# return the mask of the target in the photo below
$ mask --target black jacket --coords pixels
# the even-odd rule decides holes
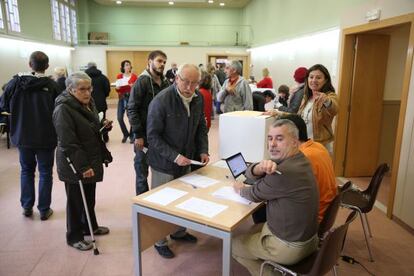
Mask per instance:
[[[147,121],[148,108],[150,103],[157,94],[162,90],[168,87],[169,85],[168,81],[163,77],[161,79],[161,86],[152,80],[150,73],[146,70],[144,70],[135,83],[132,88],[127,108],[127,113],[128,117],[131,127],[135,139],[140,138],[144,138],[145,144],[147,146],[147,137],[146,133]]]
[[[256,111],[265,111],[265,98],[261,92],[254,92],[252,93],[253,103],[253,110]]]
[[[149,106],[147,131],[149,147],[148,156],[149,165],[156,170],[168,174],[174,175],[174,177],[178,177],[182,175],[187,171],[187,167],[181,167],[174,163],[175,158],[180,154],[191,159],[198,157],[203,153],[208,154],[208,142],[207,129],[203,109],[203,96],[197,91],[195,96],[190,103],[190,118],[186,109],[179,95],[175,85],[172,85],[159,93],[154,99]]]
[[[52,148],[56,147],[57,140],[55,131],[52,121],[52,116],[54,105],[54,101],[58,94],[58,87],[55,81],[43,75],[37,75],[33,73],[15,75],[12,80],[7,85],[4,93],[0,101],[0,109],[11,113],[10,120],[10,134],[12,143],[18,147],[37,148]]]
[[[56,81],[58,85],[59,89],[59,93],[64,92],[62,91],[66,90],[66,86],[65,81],[66,81],[66,77],[63,76],[63,77],[58,78]]]
[[[102,144],[103,144],[99,130],[101,126],[95,106],[91,98],[91,112],[83,107],[79,101],[68,92],[64,91],[56,100],[56,105],[53,114],[53,121],[58,137],[58,144],[56,152],[56,160],[58,176],[61,181],[73,183],[78,183],[79,178],[74,174],[65,157],[68,156],[73,163],[78,173],[82,173],[91,168],[94,170],[95,176],[84,180],[83,183],[92,183],[102,181],[103,177],[103,161],[104,157]]]
[[[93,86],[92,96],[94,100],[96,108],[98,112],[105,111],[107,110],[107,106],[106,99],[109,95],[110,91],[110,83],[108,79],[105,75],[101,74],[103,73],[95,67],[91,67],[84,72],[90,76],[92,80],[92,88]]]

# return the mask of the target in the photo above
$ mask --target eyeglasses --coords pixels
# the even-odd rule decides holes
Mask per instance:
[[[189,86],[193,87],[198,85],[199,83],[198,81],[194,81],[192,82],[183,78],[182,76],[178,74],[178,76],[185,86]]]

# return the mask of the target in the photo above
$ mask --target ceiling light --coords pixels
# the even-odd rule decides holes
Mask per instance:
[[[218,5],[222,6],[225,6],[225,3],[222,2]]]
[[[121,3],[122,5],[122,1],[118,1],[120,0],[116,1],[116,4],[120,5]]]
[[[212,0],[208,0],[209,5],[210,4],[214,3],[214,1]]]
[[[174,5],[174,2],[173,1],[169,1],[168,4],[170,5]]]

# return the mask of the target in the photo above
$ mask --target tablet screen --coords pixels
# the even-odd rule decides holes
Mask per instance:
[[[247,167],[246,163],[241,153],[238,153],[226,159],[226,162],[234,178],[236,178],[242,174],[246,171]]]

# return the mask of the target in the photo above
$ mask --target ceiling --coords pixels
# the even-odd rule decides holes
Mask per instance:
[[[242,8],[246,6],[252,0],[214,0],[214,4],[209,4],[207,0],[126,0],[122,0],[121,6],[131,6],[154,7],[168,7],[175,8],[173,7],[186,8],[223,8],[218,4],[222,2],[225,3],[224,8]],[[117,6],[116,0],[95,0],[95,2],[106,5]],[[175,2],[175,5],[169,5],[168,3],[170,1]]]

